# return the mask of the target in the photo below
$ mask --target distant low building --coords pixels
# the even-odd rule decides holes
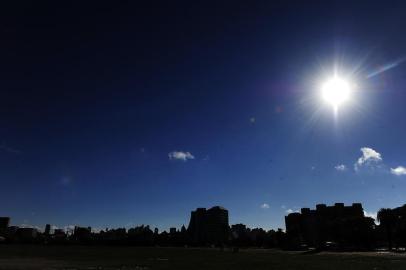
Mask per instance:
[[[55,237],[53,238],[58,238],[65,239],[66,237],[66,232],[62,229],[55,229],[54,232],[53,236]]]
[[[36,228],[26,227],[22,227],[24,228],[19,228],[17,229],[15,234],[15,238],[18,242],[29,243],[36,242],[39,235],[38,231]]]
[[[73,234],[73,238],[76,242],[77,241],[85,243],[91,240],[91,227],[83,227],[75,226]]]

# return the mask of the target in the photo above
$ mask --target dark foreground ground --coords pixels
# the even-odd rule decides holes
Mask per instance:
[[[406,269],[406,255],[383,253],[328,253],[306,254],[298,252],[286,252],[274,250],[244,250],[234,254],[228,250],[223,251],[210,249],[164,248],[105,247],[65,246],[21,246],[13,245],[9,246],[1,245],[0,250],[0,269],[89,269],[135,269],[139,270],[158,269],[223,269],[253,269],[343,269],[347,270],[354,269],[368,269],[372,270],[387,269]]]

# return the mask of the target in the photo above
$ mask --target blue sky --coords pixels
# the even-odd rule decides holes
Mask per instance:
[[[198,207],[225,206],[230,212],[230,222],[270,228],[284,227],[284,214],[305,207],[314,207],[316,203],[361,202],[368,213],[373,213],[382,207],[395,207],[405,203],[406,177],[399,166],[406,167],[404,118],[406,114],[404,78],[406,38],[400,34],[406,23],[402,13],[403,2],[394,2],[390,5],[368,2],[367,11],[363,2],[352,3],[326,2],[275,4],[258,1],[248,6],[227,3],[123,4],[100,3],[96,5],[64,6],[47,4],[8,8],[1,27],[4,34],[1,53],[2,81],[0,115],[0,184],[0,215],[12,216],[12,224],[29,224],[39,226],[49,223],[62,227],[70,224],[89,225],[98,228],[149,224],[163,229],[188,223],[190,211]],[[357,87],[350,102],[340,107],[337,115],[320,97],[319,81],[333,73],[335,65],[343,74],[350,75]]]

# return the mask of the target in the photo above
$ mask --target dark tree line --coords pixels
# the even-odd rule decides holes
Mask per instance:
[[[395,208],[394,209],[384,208],[380,209],[377,214],[377,219],[380,223],[381,230],[384,232],[388,248],[391,250],[394,248],[398,249],[401,247],[406,247],[406,204],[401,207]]]

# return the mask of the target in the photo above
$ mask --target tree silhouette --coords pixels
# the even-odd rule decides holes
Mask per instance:
[[[378,211],[377,216],[377,218],[381,225],[385,230],[387,235],[388,246],[389,250],[392,250],[393,241],[392,237],[394,228],[396,223],[396,217],[391,209],[387,208],[382,208]]]

